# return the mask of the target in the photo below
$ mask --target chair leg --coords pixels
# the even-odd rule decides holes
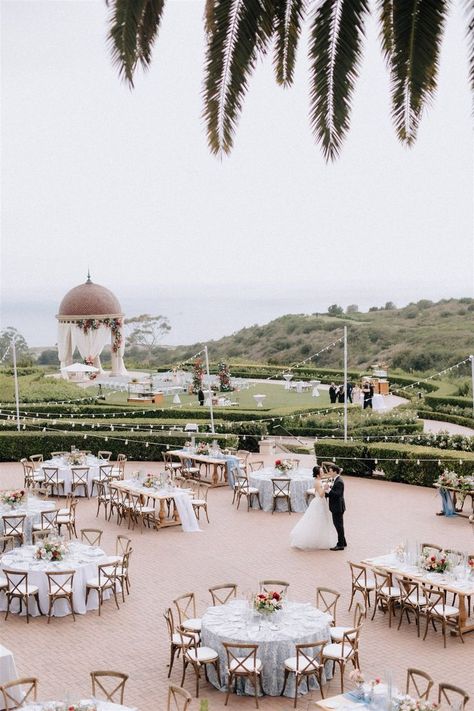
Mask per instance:
[[[253,678],[255,690],[255,698],[256,706],[257,710],[259,708],[258,699],[258,678],[257,674],[254,674],[254,678]]]
[[[286,686],[289,673],[290,672],[286,669],[285,668],[284,677],[284,684],[280,695],[283,696]]]
[[[227,706],[232,687],[233,682],[233,678],[231,673],[229,671],[227,686],[227,691],[224,705]]]

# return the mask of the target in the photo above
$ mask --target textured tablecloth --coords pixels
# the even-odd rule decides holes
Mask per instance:
[[[105,701],[90,698],[88,699],[80,699],[74,702],[80,701],[83,703],[93,703],[98,711],[137,711],[137,709]],[[61,704],[64,704],[64,711],[68,708],[66,702],[52,701],[47,701],[45,702],[32,702],[22,707],[23,711],[55,711],[59,708],[62,708]]]
[[[88,456],[84,464],[71,465],[65,462],[64,458],[56,458],[43,462],[41,469],[42,472],[43,467],[59,469],[59,479],[64,481],[64,495],[71,493],[72,475],[72,467],[89,467],[88,486],[89,496],[92,492],[92,479],[99,477],[99,466],[110,464],[105,460],[100,460],[96,457],[92,456]],[[76,496],[84,496],[84,487],[77,488]]]
[[[18,676],[14,659],[12,652],[4,646],[0,645],[0,685],[1,685],[7,682],[16,680]],[[0,709],[4,709],[3,695],[0,695]],[[18,693],[17,700],[20,701],[20,696]]]
[[[292,470],[287,474],[282,475],[279,471],[269,467],[249,474],[249,480],[250,486],[258,488],[261,505],[264,511],[272,511],[272,500],[273,488],[271,478],[291,478],[290,491],[292,511],[297,512],[304,512],[307,507],[305,492],[314,485],[313,473],[311,469],[300,468]],[[277,505],[276,510],[286,510],[287,506],[286,501],[277,501]],[[252,504],[253,508],[258,508],[258,504],[254,498]]]
[[[0,517],[7,516],[20,516],[26,514],[26,518],[24,522],[24,536],[25,544],[32,544],[32,535],[33,525],[41,523],[41,512],[53,510],[56,508],[56,503],[52,501],[43,500],[28,496],[23,505],[17,508],[12,508],[4,505],[0,505]],[[2,517],[0,520],[0,531],[4,534],[4,522]]]
[[[284,660],[296,655],[295,644],[330,640],[330,617],[307,603],[285,602],[283,610],[268,617],[262,616],[250,609],[248,602],[241,600],[235,600],[225,605],[208,608],[202,619],[202,645],[210,647],[219,653],[222,686],[219,687],[214,669],[208,666],[209,681],[217,688],[225,690],[227,682],[227,657],[222,642],[258,643],[257,657],[262,661],[262,683],[264,694],[275,696],[281,695],[284,681]],[[238,680],[237,693],[244,694],[255,694],[251,681]],[[294,675],[290,675],[285,691],[285,696],[294,696]],[[310,684],[311,689],[318,688],[314,678]],[[304,693],[307,687],[303,683],[300,693]]]

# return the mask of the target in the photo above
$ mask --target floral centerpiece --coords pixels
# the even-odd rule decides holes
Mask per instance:
[[[365,689],[371,697],[374,692],[375,687],[381,683],[381,679],[378,677],[376,677],[365,684],[365,676],[359,669],[355,669],[350,672],[349,676],[350,680],[354,682],[356,686],[356,689],[360,698],[363,698]]]
[[[448,566],[448,562],[446,553],[444,551],[433,553],[427,549],[423,549],[421,557],[421,566],[425,571],[432,572],[441,573],[445,572]]]
[[[393,701],[393,707],[395,711],[434,711],[439,708],[439,705],[430,701],[422,699],[415,699],[408,695],[399,695]]]
[[[42,541],[36,546],[35,557],[37,560],[52,561],[54,562],[61,561],[68,551],[68,546],[62,538],[58,536],[50,536],[50,537]]]
[[[208,455],[209,453],[209,446],[207,443],[203,442],[199,442],[196,448],[196,454],[204,455]]]
[[[84,455],[80,452],[73,452],[67,456],[67,460],[70,465],[81,465],[83,464],[85,459]]]
[[[455,471],[444,470],[439,476],[436,483],[441,487],[449,487],[456,488],[459,482],[459,478]]]
[[[147,488],[157,488],[159,484],[159,478],[151,474],[148,474],[144,482],[143,481],[143,486]]]
[[[282,608],[283,597],[282,594],[275,591],[271,591],[267,592],[263,592],[255,595],[254,600],[254,607],[257,612],[261,614],[270,614]]]
[[[97,711],[97,706],[95,702],[87,700],[85,701],[81,701],[77,703],[61,702],[56,702],[52,705],[48,704],[44,706],[45,711]]]
[[[13,507],[18,506],[23,502],[25,494],[25,490],[19,489],[21,490],[15,490],[3,492],[0,496],[0,499],[3,504]]]
[[[291,461],[287,460],[284,460],[278,459],[275,461],[274,468],[283,473],[289,472],[289,471],[293,469],[293,465]]]
[[[404,562],[406,552],[406,548],[405,543],[401,542],[395,548],[393,552],[395,553],[396,557],[400,562]]]

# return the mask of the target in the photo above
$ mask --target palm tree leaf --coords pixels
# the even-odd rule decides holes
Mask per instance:
[[[243,99],[247,90],[249,77],[254,68],[258,54],[266,49],[273,28],[272,15],[273,4],[267,0],[214,0],[212,11],[212,22],[208,25],[209,33],[206,53],[204,91],[204,117],[206,121],[210,149],[213,153],[230,152],[233,142],[233,137],[242,106]]]
[[[389,58],[389,64],[391,72],[392,114],[397,134],[401,141],[408,145],[413,143],[416,137],[423,110],[433,97],[436,89],[439,55],[442,36],[448,8],[448,0],[393,0],[393,25],[392,46]]]
[[[151,54],[153,45],[158,33],[165,2],[165,0],[147,0],[138,31],[138,57],[144,69],[148,69],[151,62]]]
[[[309,50],[311,90],[310,97],[310,117],[312,129],[317,141],[321,146],[326,160],[333,159],[337,156],[350,123],[350,105],[361,57],[365,18],[368,12],[368,0],[324,0],[316,8],[311,26]]]
[[[292,84],[293,80],[297,46],[301,31],[301,26],[304,16],[306,8],[306,4],[305,0],[277,0],[275,3],[275,43],[274,64],[277,82],[286,88]]]
[[[472,90],[474,91],[474,0],[465,0],[465,4],[467,13],[468,25],[467,33],[469,52],[469,77]]]
[[[393,47],[393,0],[378,0],[378,6],[380,22],[380,39],[384,56],[388,64],[390,63],[390,59]]]

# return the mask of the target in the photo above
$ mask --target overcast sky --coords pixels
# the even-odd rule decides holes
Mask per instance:
[[[309,130],[306,36],[301,43],[294,88],[285,91],[275,85],[270,60],[260,64],[251,82],[233,153],[222,161],[209,154],[201,114],[201,86],[204,45],[201,1],[168,0],[151,72],[138,77],[133,93],[117,79],[106,45],[107,12],[104,1],[2,1],[2,273],[3,325],[18,325],[35,345],[54,338],[56,307],[64,292],[84,280],[89,265],[94,280],[113,289],[128,312],[167,312],[173,322],[175,342],[220,335],[285,312],[323,310],[331,303],[370,305],[392,300],[401,305],[415,299],[473,295],[473,160],[464,17],[460,0],[455,1],[443,44],[438,95],[423,121],[416,147],[408,151],[397,142],[390,120],[389,86],[373,23],[369,24],[364,61],[354,103],[351,131],[338,162],[327,166]],[[222,298],[216,316],[212,310],[212,298]]]

